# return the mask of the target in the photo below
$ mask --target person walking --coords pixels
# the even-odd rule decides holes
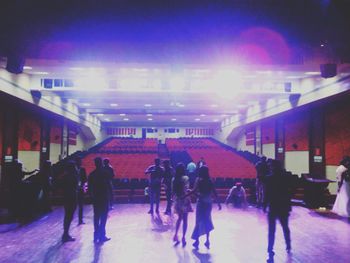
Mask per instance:
[[[184,197],[187,193],[189,189],[189,177],[185,175],[185,166],[180,162],[176,167],[175,176],[172,181],[172,194],[174,201],[174,205],[175,213],[177,213],[178,217],[176,224],[175,235],[174,233],[173,241],[175,242],[175,246],[179,244],[178,236],[178,232],[180,227],[181,221],[183,224],[182,245],[186,247],[186,237],[185,239],[188,223],[188,213],[192,210],[190,197]]]
[[[92,200],[94,215],[94,242],[103,242],[111,240],[106,235],[106,230],[105,230],[109,208],[110,198],[110,184],[108,174],[104,168],[100,157],[95,157],[94,161],[96,169],[89,175],[88,182],[88,187]]]
[[[74,162],[68,162],[65,173],[64,172],[62,183],[63,188],[63,192],[64,216],[64,231],[62,237],[62,242],[76,241],[74,240],[76,239],[69,235],[69,231],[70,227],[77,204],[78,181],[78,176],[75,164]]]
[[[163,183],[165,187],[166,196],[167,204],[165,212],[166,215],[170,215],[171,214],[172,198],[172,182],[174,175],[174,170],[172,166],[170,166],[170,162],[169,160],[165,160],[164,162],[163,160],[164,174]]]
[[[161,159],[157,158],[154,161],[154,165],[149,166],[146,170],[144,174],[149,175],[149,187],[150,207],[149,214],[153,214],[153,210],[154,204],[156,205],[156,209],[155,210],[158,215],[159,213],[160,194],[161,188],[161,181],[164,176],[164,170],[160,165],[160,160]]]
[[[291,252],[291,242],[290,231],[288,222],[289,218],[289,214],[291,210],[291,201],[292,179],[285,171],[282,167],[280,161],[276,160],[271,160],[269,164],[270,164],[270,174],[266,177],[265,182],[266,190],[265,194],[266,206],[268,214],[268,249],[267,247],[268,257],[267,262],[273,262],[274,252],[273,250],[275,238],[276,220],[279,219],[283,230],[286,246],[287,253]]]
[[[83,214],[84,200],[87,184],[87,178],[86,171],[84,167],[82,167],[82,161],[80,157],[77,157],[75,160],[78,178],[78,223],[79,225],[84,224],[85,224],[83,220]]]
[[[186,197],[192,194],[196,194],[198,198],[196,208],[196,221],[194,229],[191,238],[196,241],[192,244],[196,250],[199,246],[199,237],[206,234],[206,241],[204,244],[209,250],[210,246],[210,233],[214,228],[211,216],[212,206],[212,196],[213,194],[218,204],[219,211],[221,209],[221,205],[218,199],[218,196],[213,183],[210,178],[209,174],[209,170],[206,165],[202,165],[198,171],[198,177],[196,180],[194,189],[188,194],[184,196]]]

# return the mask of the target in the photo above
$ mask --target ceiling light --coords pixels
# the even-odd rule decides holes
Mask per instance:
[[[154,120],[151,118],[146,119],[149,121],[150,121]]]
[[[217,122],[218,122],[218,119],[215,119],[212,121]]]
[[[80,67],[72,67],[68,69],[71,69],[69,70],[76,71],[81,71],[84,69]]]
[[[151,104],[144,104],[145,107],[151,107],[153,105]]]
[[[312,71],[310,72],[305,72],[305,75],[320,75],[320,72],[315,72],[317,71],[313,72]]]
[[[29,66],[24,66],[23,69],[26,70],[31,70],[33,68]]]
[[[129,118],[125,118],[122,120],[126,121],[129,121]]]
[[[110,119],[108,118],[103,119],[106,121],[110,121]]]
[[[145,116],[153,116],[153,114],[148,114]]]
[[[111,103],[110,105],[111,107],[115,107],[119,105],[116,103]]]
[[[122,116],[126,116],[126,114],[125,113],[121,113],[118,115]]]
[[[102,113],[98,113],[97,116],[104,116],[104,114]]]
[[[41,71],[37,71],[35,72],[31,72],[31,74],[43,75],[47,75],[50,73]]]
[[[198,118],[196,118],[195,121],[200,121],[200,119]]]
[[[204,114],[199,115],[202,117],[207,116]]]
[[[302,77],[298,76],[288,76],[285,78],[290,79],[298,79]]]
[[[92,105],[89,103],[82,103],[82,105],[87,107]]]
[[[177,119],[176,118],[172,118],[171,121],[176,121]]]

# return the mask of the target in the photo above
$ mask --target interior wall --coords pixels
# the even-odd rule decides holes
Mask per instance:
[[[18,158],[23,164],[23,166],[24,170],[29,171],[31,171],[35,169],[39,169],[40,167],[40,151],[18,151]]]
[[[297,174],[299,176],[303,173],[309,173],[309,152],[307,151],[288,151],[286,152],[285,153],[285,169],[292,172],[293,174]]]

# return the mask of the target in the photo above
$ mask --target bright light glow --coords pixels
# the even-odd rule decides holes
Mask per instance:
[[[38,71],[36,72],[31,72],[31,74],[42,75],[48,75],[49,73],[48,72]]]
[[[116,103],[111,103],[110,106],[113,107],[117,107],[119,105]]]
[[[185,107],[185,105],[180,103],[179,103],[174,104],[178,107]]]
[[[214,76],[212,80],[212,89],[214,89],[217,93],[220,96],[224,99],[227,98],[231,98],[237,95],[241,89],[243,84],[242,78],[240,73],[236,71],[232,70],[218,70]]]
[[[153,116],[153,114],[148,114],[145,116]]]
[[[298,79],[302,77],[294,75],[292,76],[288,76],[285,78],[290,79]]]
[[[145,107],[152,107],[152,104],[144,104]]]
[[[172,118],[171,121],[176,121],[177,119],[176,118]]]
[[[220,121],[217,119],[212,120],[215,122],[216,122]]]
[[[122,116],[126,116],[126,114],[125,113],[121,113],[118,115]]]
[[[148,79],[144,77],[141,77],[134,76],[130,77],[123,78],[119,81],[119,85],[120,89],[125,90],[137,90],[150,88],[149,87]]]
[[[70,70],[75,71],[80,71],[84,70],[84,68],[78,67],[73,67],[69,68]]]
[[[126,121],[129,121],[129,118],[125,118],[122,120]]]
[[[102,113],[98,113],[97,116],[104,116],[104,114]]]
[[[31,70],[33,68],[29,66],[24,66],[23,69],[26,70]]]
[[[196,118],[195,121],[200,121],[200,119],[198,118]]]
[[[202,117],[207,116],[204,114],[199,115]]]
[[[305,72],[305,75],[320,75],[320,72],[315,72],[317,71],[313,72]]]
[[[154,120],[151,118],[146,119],[149,121],[150,121]]]
[[[213,104],[211,105],[210,106],[210,107],[215,108],[219,107],[218,106],[217,104]]]
[[[108,118],[103,119],[106,121],[110,121],[110,119]]]
[[[170,77],[169,81],[170,89],[174,91],[181,91],[185,89],[186,87],[186,78],[185,80],[184,76],[178,75],[174,75]]]
[[[78,79],[74,81],[76,87],[88,91],[93,92],[97,92],[102,89],[106,89],[108,88],[108,84],[106,76],[103,71],[102,69],[98,69],[90,68],[86,70],[86,74],[87,73],[85,77],[78,78]]]
[[[82,105],[87,107],[92,105],[89,103],[82,103]]]

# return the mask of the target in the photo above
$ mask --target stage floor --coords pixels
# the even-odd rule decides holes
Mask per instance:
[[[193,262],[244,263],[266,262],[267,230],[266,216],[263,212],[252,207],[245,210],[240,210],[224,206],[220,212],[215,205],[213,211],[213,220],[215,228],[211,235],[211,247],[208,251],[201,242],[199,251],[193,250],[191,237],[196,213],[189,213],[189,226],[187,236],[187,246],[183,248],[181,244],[174,248],[172,240],[176,216],[166,216],[161,213],[159,218],[147,214],[148,204],[116,204],[110,213],[107,225],[107,235],[113,239],[103,244],[94,244],[92,240],[93,236],[92,211],[91,206],[87,205],[85,209],[85,225],[77,226],[77,218],[75,217],[71,227],[71,235],[77,238],[76,242],[61,243],[63,212],[63,207],[56,207],[53,212],[27,225],[0,225],[0,262],[36,262],[60,262],[111,262],[132,263],[136,262],[149,263]],[[275,250],[275,262],[298,262],[302,263],[317,262],[341,263],[350,262],[350,225],[348,220],[339,218],[329,213],[319,213],[300,207],[294,207],[290,219],[290,224],[292,239],[292,252],[289,256],[285,251],[284,239],[280,226],[277,226]],[[162,211],[166,203],[162,203]]]

